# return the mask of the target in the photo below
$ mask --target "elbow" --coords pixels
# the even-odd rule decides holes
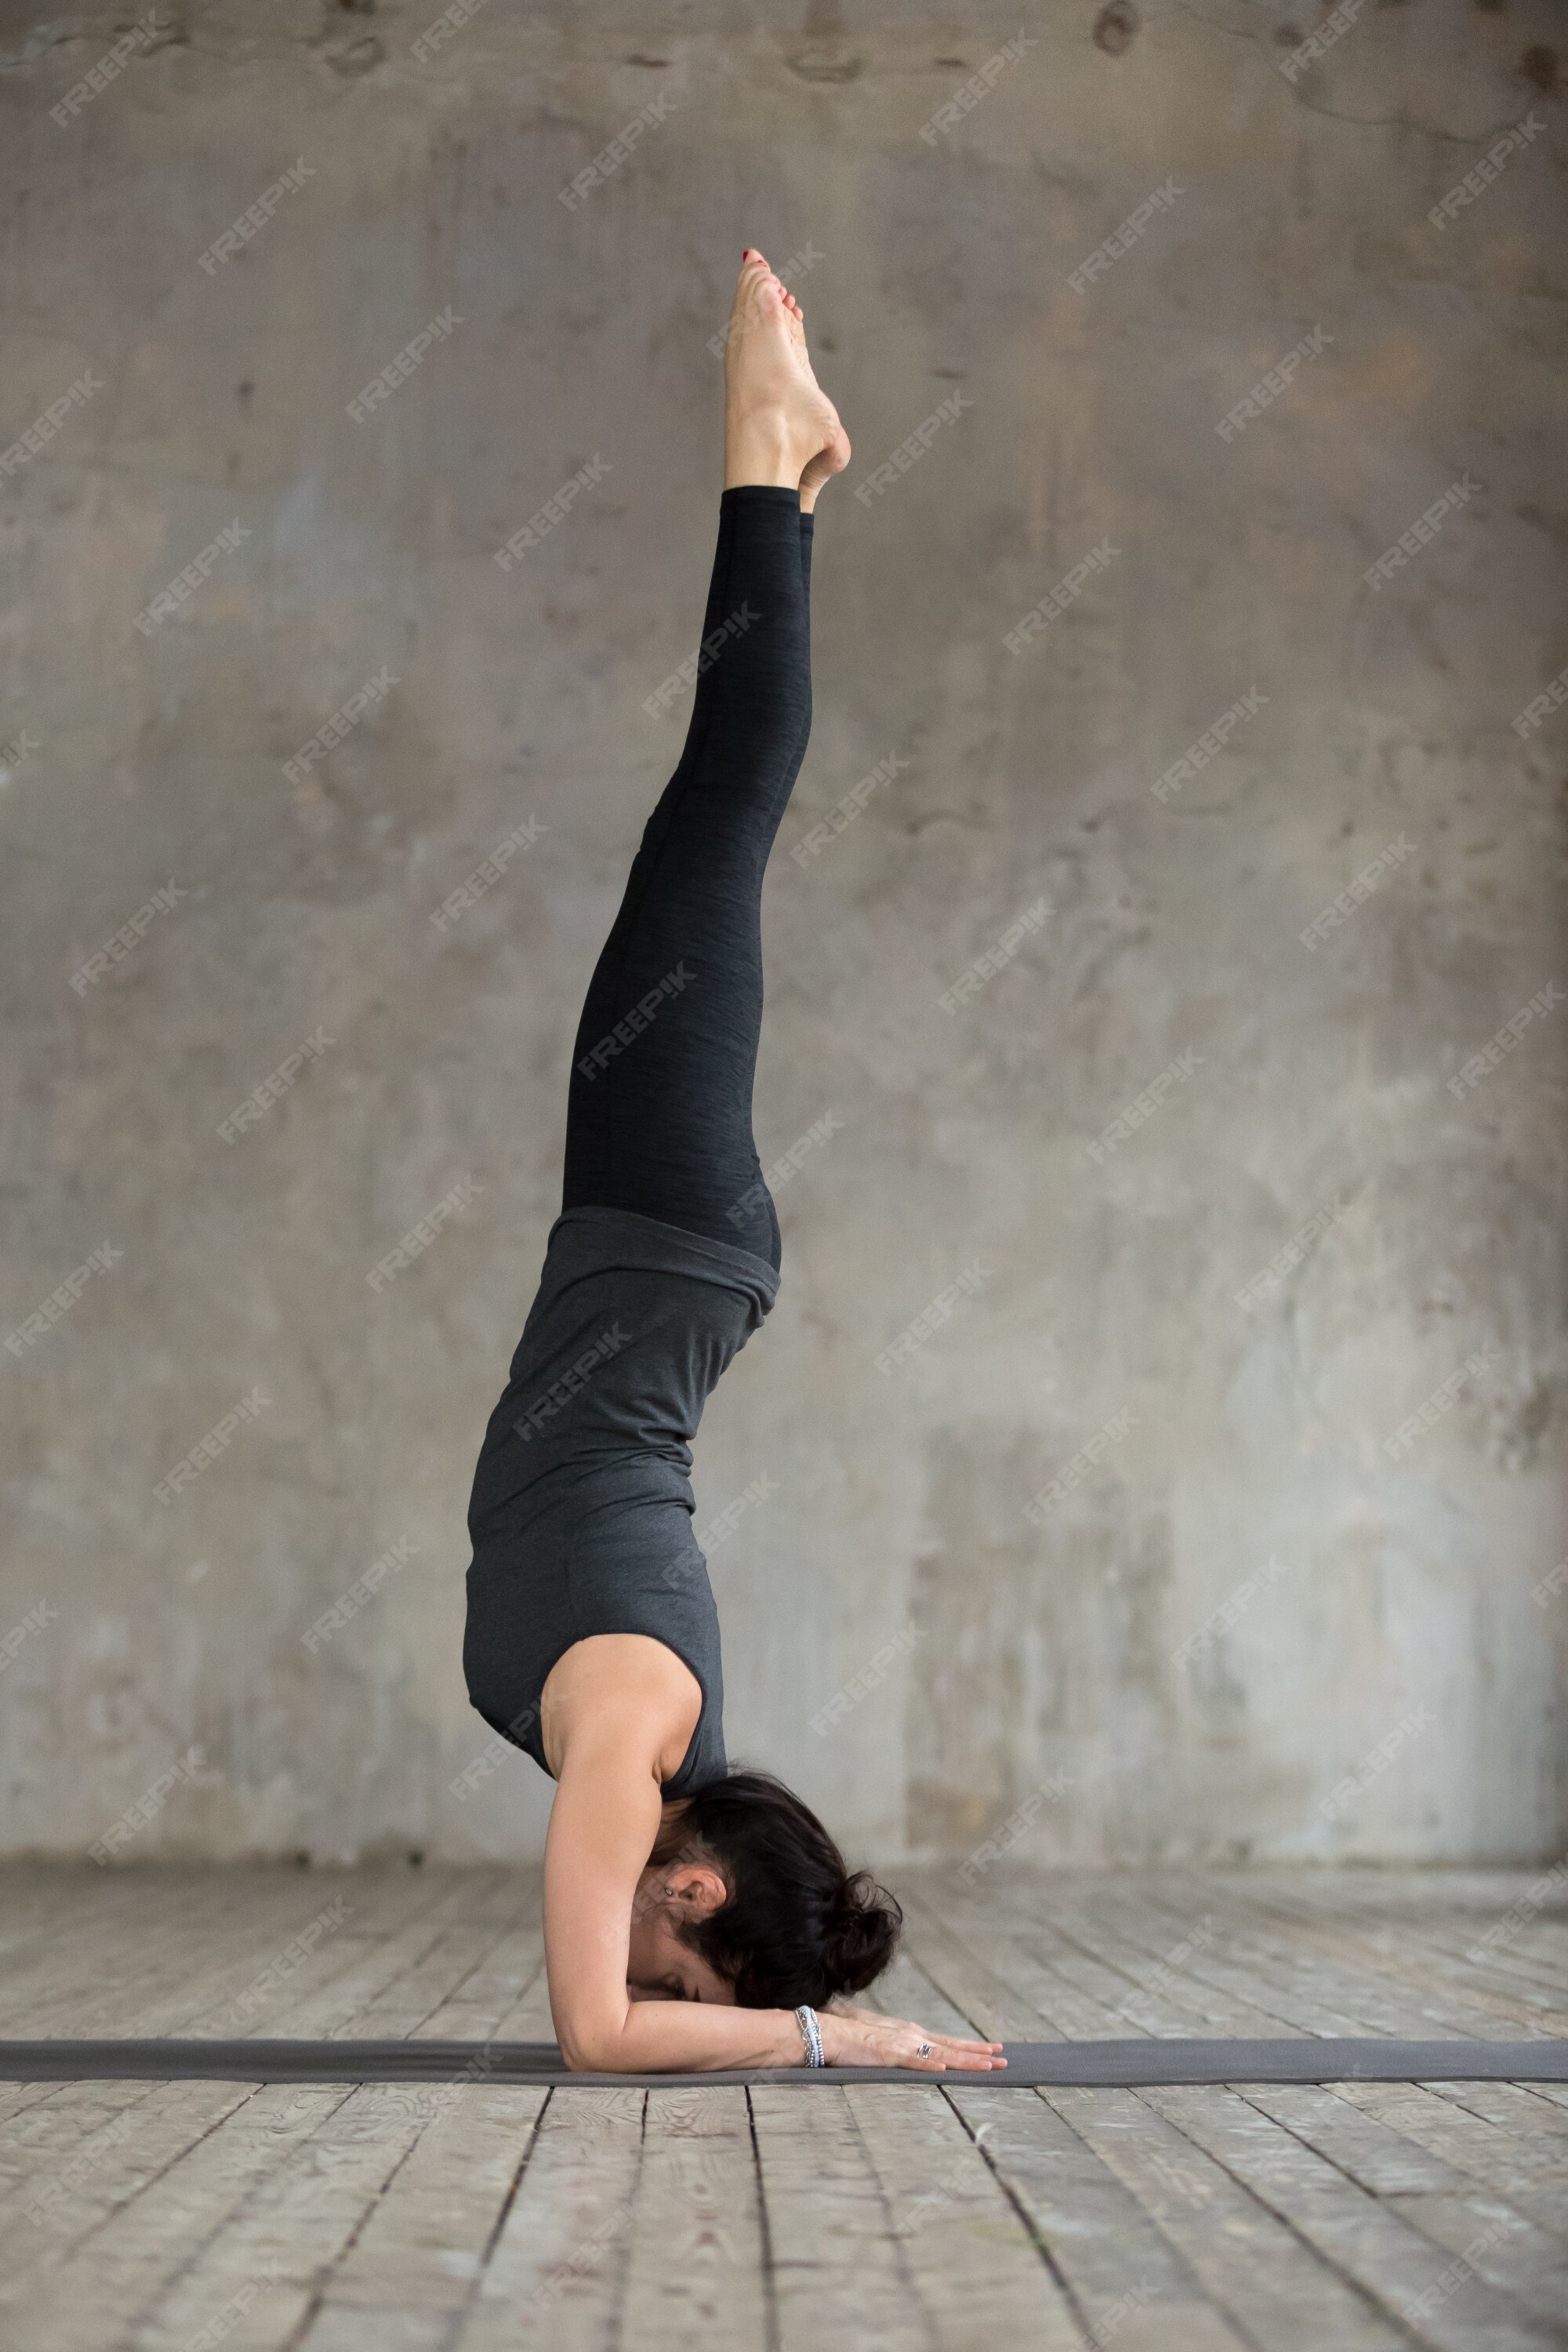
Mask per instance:
[[[563,2066],[570,2072],[618,2072],[623,2063],[619,2050],[606,2032],[592,2030],[574,2030],[569,2025],[558,2026],[558,2043]]]

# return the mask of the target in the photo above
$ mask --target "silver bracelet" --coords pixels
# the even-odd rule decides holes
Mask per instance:
[[[795,2013],[805,2050],[805,2063],[812,2067],[823,2067],[826,2063],[819,2024],[815,2010],[809,2005],[802,2004],[796,2008]]]

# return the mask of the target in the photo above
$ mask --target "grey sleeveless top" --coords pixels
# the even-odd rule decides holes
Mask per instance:
[[[684,1794],[725,1772],[720,1629],[705,1561],[692,1531],[691,1445],[708,1394],[773,1304],[779,1279],[773,1266],[750,1252],[630,1212],[588,1206],[565,1212],[551,1229],[542,1282],[480,1452],[468,1518],[473,1547],[463,1663],[471,1699],[485,1720],[548,1770],[540,1734],[539,1698],[552,1665],[574,1643],[595,1633],[638,1633],[662,1641],[688,1664],[702,1688],[702,1711],[682,1765],[664,1793]]]

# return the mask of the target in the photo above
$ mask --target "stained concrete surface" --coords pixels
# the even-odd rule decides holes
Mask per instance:
[[[1568,659],[1563,590],[1563,131],[1555,9],[1370,5],[1307,62],[1311,17],[1269,0],[1139,12],[484,6],[432,44],[435,5],[164,5],[150,36],[128,9],[1,10],[7,443],[92,379],[5,476],[6,1287],[4,1846],[117,1853],[534,1853],[549,1790],[471,1717],[458,1672],[467,1487],[556,1206],[568,1050],[585,979],[689,707],[643,708],[694,646],[713,526],[721,323],[743,243],[789,263],[857,455],[819,509],[814,740],[767,886],[769,1009],[755,1111],[764,1165],[819,1128],[778,1196],[786,1255],[781,1303],[710,1404],[698,1453],[699,1532],[752,1492],[709,1549],[724,1622],[731,1751],[780,1769],[865,1853],[1010,1851],[1028,1860],[1536,1859],[1564,1832],[1562,1089],[1567,1025],[1548,1005],[1479,1082],[1448,1082],[1563,971],[1560,880],[1568,710],[1513,725]],[[1512,126],[1534,124],[1440,229],[1427,215]],[[1309,949],[1299,934],[1394,843],[1373,890]],[[1376,587],[1363,575],[1457,482],[1471,485]],[[1225,437],[1218,422],[1320,329],[1286,387]],[[300,747],[384,672],[394,681],[323,757]],[[1048,911],[947,1011],[938,1001],[1043,898]],[[346,404],[437,321],[417,362],[357,422]],[[1163,796],[1152,786],[1247,697],[1252,711]],[[1015,656],[1004,636],[1099,548],[1103,551]],[[1069,276],[1144,205],[1142,229],[1079,290]],[[373,1286],[385,1255],[447,1201],[436,1238]],[[818,855],[804,836],[886,762]],[[945,402],[916,463],[868,479]],[[431,920],[503,843],[501,878]],[[1152,1115],[1088,1148],[1168,1070]],[[225,1140],[236,1108],[281,1069],[289,1083]],[[1315,1220],[1298,1265],[1237,1298]],[[151,602],[216,545],[167,619]],[[936,112],[1000,54],[963,113]]]

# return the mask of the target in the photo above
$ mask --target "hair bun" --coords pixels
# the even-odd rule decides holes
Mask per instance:
[[[824,1919],[823,1963],[834,1992],[851,1992],[867,1987],[887,1968],[896,1950],[902,1925],[902,1912],[895,1898],[864,1869],[845,1877]]]

